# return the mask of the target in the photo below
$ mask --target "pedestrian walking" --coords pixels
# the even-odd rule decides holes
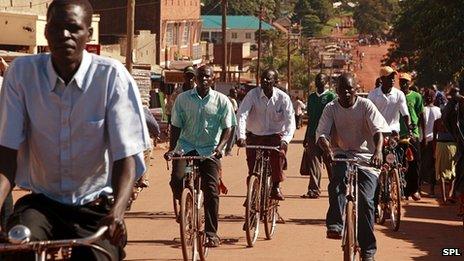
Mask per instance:
[[[301,128],[302,122],[303,110],[307,109],[306,108],[306,105],[302,102],[298,96],[296,96],[293,101],[293,107],[295,112],[295,116],[296,128],[299,129]]]
[[[315,82],[316,88],[316,92],[312,93],[308,98],[307,107],[308,122],[303,145],[306,151],[306,158],[303,158],[308,167],[307,169],[309,177],[307,192],[300,197],[307,198],[317,198],[321,195],[320,186],[322,171],[322,152],[317,144],[316,133],[320,118],[326,105],[336,98],[336,94],[328,90],[329,84],[329,79],[327,75],[320,72],[316,77]],[[328,170],[331,169],[326,166]]]
[[[434,194],[434,186],[436,182],[435,176],[434,145],[434,127],[436,120],[441,119],[441,112],[440,108],[434,105],[435,97],[435,91],[431,89],[427,88],[424,91],[424,98],[426,106],[424,108],[424,116],[425,130],[422,134],[423,139],[425,139],[425,143],[422,147],[421,152],[420,175],[422,181],[428,182],[431,186],[431,193]]]

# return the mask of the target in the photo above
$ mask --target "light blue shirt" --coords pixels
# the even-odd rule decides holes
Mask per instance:
[[[236,125],[236,120],[232,105],[228,97],[214,90],[209,90],[209,93],[202,99],[198,94],[196,88],[182,93],[176,99],[172,111],[172,125],[182,130],[175,150],[182,150],[186,153],[195,150],[202,156],[210,156],[220,141],[222,130]]]
[[[288,95],[284,92],[277,88],[273,88],[273,92],[270,99],[265,95],[261,87],[256,87],[247,93],[240,106],[237,114],[238,122],[237,134],[239,138],[246,139],[246,132],[248,131],[256,135],[262,136],[276,134],[280,134],[283,140],[289,143],[292,139],[296,128],[293,105]]]
[[[20,186],[42,194],[63,204],[82,205],[95,200],[103,193],[107,194],[112,193],[111,184],[111,174],[113,162],[130,156],[135,156],[137,168],[136,172],[139,177],[145,169],[142,152],[150,147],[149,137],[143,114],[140,96],[136,83],[120,62],[91,54],[84,51],[83,59],[78,70],[67,86],[54,70],[49,54],[22,57],[14,60],[4,81],[0,96],[0,145],[13,149],[18,150],[18,167],[15,182]]]

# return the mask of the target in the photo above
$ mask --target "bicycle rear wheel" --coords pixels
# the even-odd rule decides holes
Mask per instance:
[[[401,191],[400,184],[401,184],[398,171],[397,169],[393,169],[391,172],[391,186],[390,195],[391,199],[390,203],[391,215],[391,227],[394,231],[398,231],[400,226],[401,216]]]
[[[266,239],[268,240],[272,239],[275,233],[276,228],[277,214],[277,207],[278,203],[277,201],[270,198],[271,182],[271,178],[267,176],[266,181],[265,206],[264,219],[263,217]]]
[[[246,205],[245,220],[245,228],[247,243],[248,247],[253,247],[257,239],[259,232],[259,214],[260,202],[259,198],[260,194],[260,185],[259,180],[256,176],[252,175],[248,178],[247,191]]]
[[[192,193],[189,189],[185,188],[182,193],[180,205],[180,232],[181,238],[182,252],[184,260],[197,260],[198,258],[197,243],[198,245],[197,235],[195,229],[195,212],[194,199]]]
[[[355,222],[354,209],[354,205],[352,201],[348,201],[346,205],[345,216],[344,239],[343,251],[344,253],[344,261],[354,261],[355,259],[356,252],[355,231]]]

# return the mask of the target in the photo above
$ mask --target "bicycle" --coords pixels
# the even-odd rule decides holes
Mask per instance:
[[[185,160],[187,164],[185,168],[185,176],[183,180],[183,188],[179,205],[179,214],[176,213],[176,219],[178,219],[180,224],[180,233],[181,237],[182,253],[184,260],[206,260],[209,250],[206,246],[205,219],[203,204],[204,197],[201,188],[201,177],[199,170],[198,162],[211,159],[212,156],[174,156],[169,159],[172,160]],[[176,212],[178,208],[175,198],[173,201],[174,209]]]
[[[400,142],[394,137],[387,137],[384,141],[384,146],[383,153],[385,156],[385,162],[382,167],[379,177],[379,188],[378,193],[379,203],[377,207],[379,213],[378,224],[383,225],[388,217],[390,218],[390,226],[395,231],[399,230],[401,218],[401,199],[404,194],[403,188],[405,187],[406,183],[404,176],[405,170],[402,163],[404,156],[404,150],[398,146]]]
[[[109,252],[100,246],[93,244],[98,240],[102,239],[108,228],[107,226],[100,227],[94,234],[84,238],[75,239],[55,240],[34,241],[30,241],[31,231],[25,225],[15,225],[8,233],[8,239],[9,243],[0,243],[0,253],[24,251],[33,251],[35,254],[35,261],[55,260],[57,252],[61,250],[61,254],[62,260],[70,260],[72,253],[72,248],[79,246],[86,246],[97,250],[105,255],[109,261],[113,261],[117,260]],[[54,250],[49,252],[49,250]]]
[[[263,221],[265,230],[266,239],[270,241],[275,233],[276,226],[278,215],[278,201],[270,198],[271,186],[271,177],[270,154],[271,149],[279,152],[279,147],[247,145],[246,149],[256,149],[256,159],[254,167],[253,174],[248,177],[247,184],[247,193],[245,207],[245,229],[248,247],[253,247],[259,235],[259,227],[260,221]]]
[[[358,158],[350,158],[352,159],[338,157],[340,158],[334,158],[333,162],[347,163],[346,178],[347,176],[347,187],[346,196],[347,202],[345,207],[343,227],[342,234],[342,248],[344,255],[344,261],[352,261],[356,259],[356,255],[360,252],[360,247],[358,241],[358,169],[356,163],[360,162]]]

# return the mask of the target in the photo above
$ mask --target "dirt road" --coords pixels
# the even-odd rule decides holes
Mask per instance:
[[[359,46],[359,53],[363,53],[365,54],[364,58],[362,62],[362,69],[358,68],[355,72],[358,80],[361,87],[364,88],[364,92],[368,92],[373,89],[375,84],[375,80],[379,77],[379,72],[380,70],[382,57],[388,53],[388,49],[390,44],[384,45]]]
[[[275,238],[269,241],[260,236],[254,248],[247,248],[245,235],[242,229],[244,210],[242,206],[245,193],[246,164],[244,151],[223,160],[224,178],[230,194],[221,197],[219,233],[223,243],[219,248],[211,250],[208,260],[230,260],[234,261],[259,260],[341,260],[341,241],[325,239],[325,216],[328,206],[327,187],[328,181],[325,173],[323,177],[323,193],[321,198],[315,200],[299,198],[306,190],[308,180],[300,176],[298,171],[302,152],[302,138],[305,131],[300,128],[289,148],[289,168],[287,172],[287,179],[282,187],[287,199],[281,203],[280,213],[287,223],[278,225]],[[440,256],[443,248],[460,248],[464,256],[464,231],[462,224],[455,215],[456,211],[455,206],[439,206],[436,200],[424,197],[421,202],[406,202],[403,211],[403,219],[399,232],[393,232],[382,226],[376,226],[378,246],[377,260],[417,260],[421,261],[446,260],[462,260],[462,257],[446,258]],[[127,249],[127,260],[178,260],[182,258],[179,242],[179,228],[174,219],[171,194],[168,184],[169,176],[162,155],[165,150],[157,149],[154,154],[151,168],[150,187],[142,192],[132,209],[127,215],[127,221],[129,233],[129,243]],[[264,233],[262,225],[260,231]]]

